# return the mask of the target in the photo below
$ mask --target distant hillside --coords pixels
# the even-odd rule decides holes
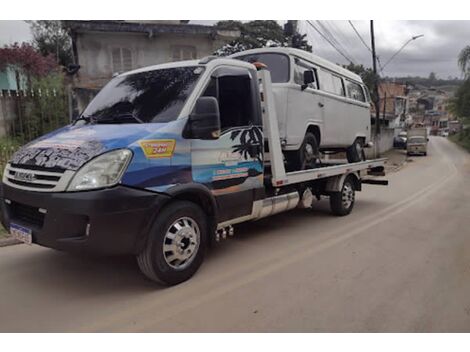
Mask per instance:
[[[427,88],[432,87],[438,87],[440,88],[445,86],[452,87],[456,87],[460,86],[463,82],[463,80],[457,78],[445,79],[433,79],[422,77],[414,76],[409,76],[407,77],[385,77],[385,81],[392,81],[405,84],[406,83],[413,85],[427,87]]]

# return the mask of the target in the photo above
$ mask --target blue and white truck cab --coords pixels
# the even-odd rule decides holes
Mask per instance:
[[[360,177],[361,170],[376,170],[384,165],[381,160],[327,166],[317,169],[286,173],[272,100],[269,72],[244,61],[211,57],[205,59],[152,66],[122,74],[112,79],[96,96],[78,119],[69,125],[32,141],[15,153],[5,168],[0,192],[1,222],[14,236],[25,242],[65,251],[92,252],[102,254],[136,254],[140,269],[149,279],[166,284],[177,284],[190,278],[202,263],[205,250],[210,243],[232,233],[234,224],[267,216],[299,206],[310,206],[314,196],[328,195],[334,212],[339,215],[348,215],[354,204],[354,193],[366,181]],[[269,145],[270,163],[264,160]]]

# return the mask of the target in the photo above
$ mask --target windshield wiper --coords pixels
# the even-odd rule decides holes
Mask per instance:
[[[121,114],[115,115],[111,117],[101,118],[95,121],[97,123],[105,123],[103,124],[110,123],[123,123],[125,120],[130,118],[139,123],[145,123],[133,113],[123,113],[125,114]]]

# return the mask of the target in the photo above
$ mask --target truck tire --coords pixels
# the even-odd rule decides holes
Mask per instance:
[[[352,163],[355,162],[365,161],[366,159],[362,140],[358,138],[357,138],[351,146],[346,149],[346,153],[348,162]]]
[[[349,214],[352,210],[354,205],[355,199],[355,185],[351,177],[347,177],[344,181],[342,188],[340,192],[335,192],[330,195],[330,208],[333,214],[339,216],[344,216]]]
[[[202,209],[194,203],[187,201],[175,201],[166,206],[158,215],[148,235],[146,246],[141,253],[137,255],[137,262],[142,273],[152,281],[165,285],[176,285],[191,278],[203,262],[208,240],[208,236],[206,216]]]
[[[288,171],[298,171],[303,170],[312,169],[317,167],[317,162],[319,158],[319,146],[316,138],[313,133],[307,132],[299,150],[287,152]]]

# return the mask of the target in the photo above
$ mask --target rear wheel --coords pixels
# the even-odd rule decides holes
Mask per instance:
[[[176,201],[165,207],[158,216],[149,234],[145,248],[137,257],[137,261],[140,269],[145,276],[151,280],[166,285],[175,285],[187,280],[194,275],[202,263],[207,243],[207,226],[206,217],[201,208],[192,202],[184,201]]]
[[[366,159],[362,140],[360,139],[356,139],[353,144],[349,147],[347,148],[346,153],[348,162],[353,163],[351,162],[356,162],[365,161]]]
[[[287,152],[287,157],[288,167],[289,171],[295,171],[311,169],[316,168],[318,163],[319,155],[319,147],[316,136],[308,131],[305,136],[301,146],[299,150],[291,152]]]
[[[344,216],[349,214],[352,210],[354,205],[355,199],[355,185],[351,177],[347,177],[343,183],[342,188],[340,192],[335,192],[330,195],[330,206],[332,213],[338,216]]]

